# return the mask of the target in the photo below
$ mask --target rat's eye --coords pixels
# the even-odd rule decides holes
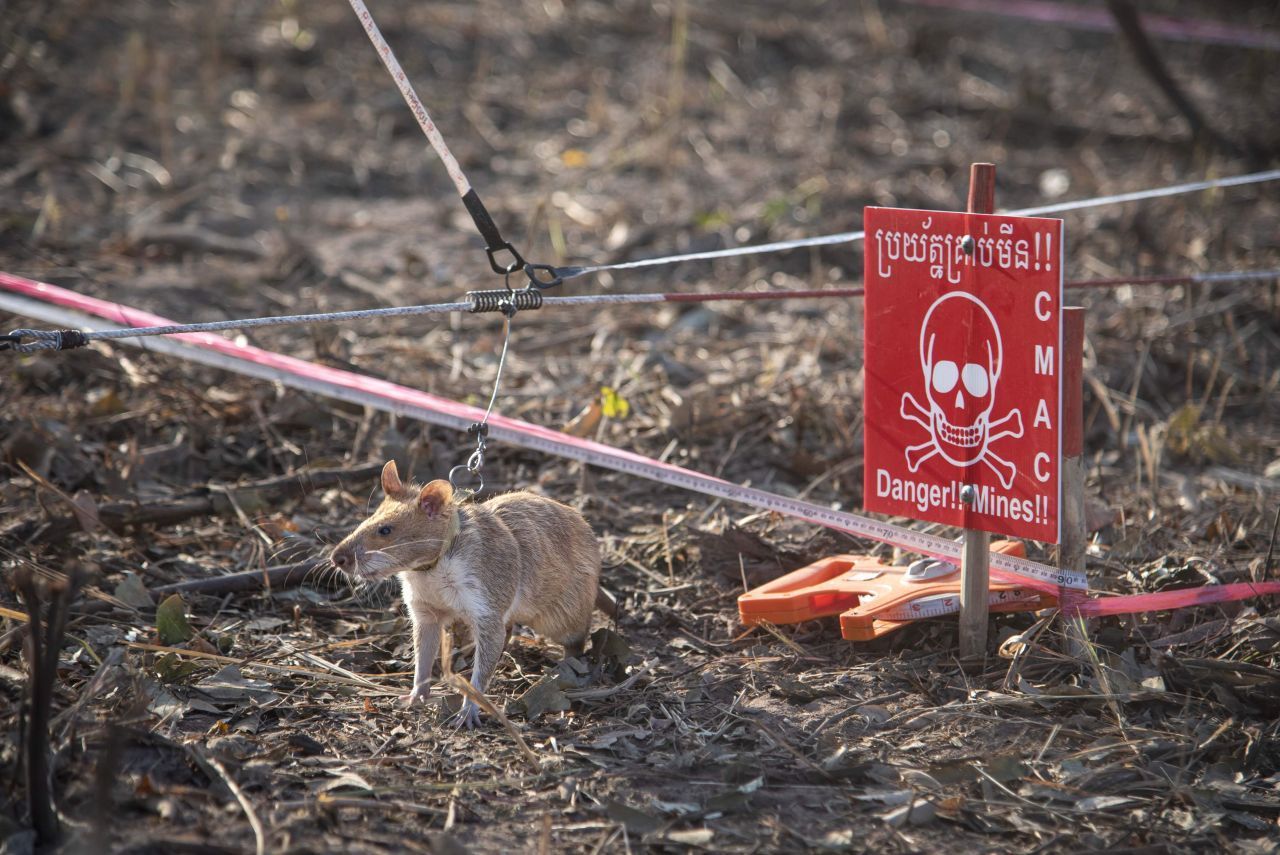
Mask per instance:
[[[377,533],[381,536],[389,536],[392,532],[392,527],[389,525],[384,525],[378,528]]]

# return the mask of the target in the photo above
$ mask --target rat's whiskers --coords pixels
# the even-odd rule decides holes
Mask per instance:
[[[380,551],[389,552],[393,550],[406,548],[412,546],[423,544],[438,545],[443,542],[443,538],[427,538],[422,539],[397,543],[386,546]]]
[[[343,575],[329,558],[324,558],[311,568],[304,577],[305,582],[314,580],[315,586],[332,594],[336,593],[341,584]]]
[[[399,563],[392,556],[381,550],[373,550],[365,553],[365,567],[362,572],[366,576],[370,578],[379,578],[394,570]]]

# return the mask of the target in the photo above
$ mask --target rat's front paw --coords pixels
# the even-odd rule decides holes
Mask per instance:
[[[464,729],[471,730],[479,726],[481,721],[479,706],[470,700],[466,700],[460,709],[453,718],[454,729]]]
[[[418,703],[425,703],[430,694],[430,688],[429,684],[421,684],[417,686],[408,694],[400,696],[399,700],[402,707],[409,708]]]

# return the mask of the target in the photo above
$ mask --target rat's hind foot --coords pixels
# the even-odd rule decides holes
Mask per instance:
[[[400,696],[399,700],[402,707],[409,708],[417,704],[426,702],[430,694],[430,687],[429,683],[418,684],[409,694]]]
[[[472,700],[466,699],[459,711],[452,717],[451,721],[455,730],[463,729],[472,730],[480,725],[481,719],[479,707]]]

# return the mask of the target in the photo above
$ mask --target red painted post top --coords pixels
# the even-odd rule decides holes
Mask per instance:
[[[971,163],[971,170],[967,209],[969,213],[993,214],[995,210],[995,184],[996,168],[994,164],[988,163]]]

